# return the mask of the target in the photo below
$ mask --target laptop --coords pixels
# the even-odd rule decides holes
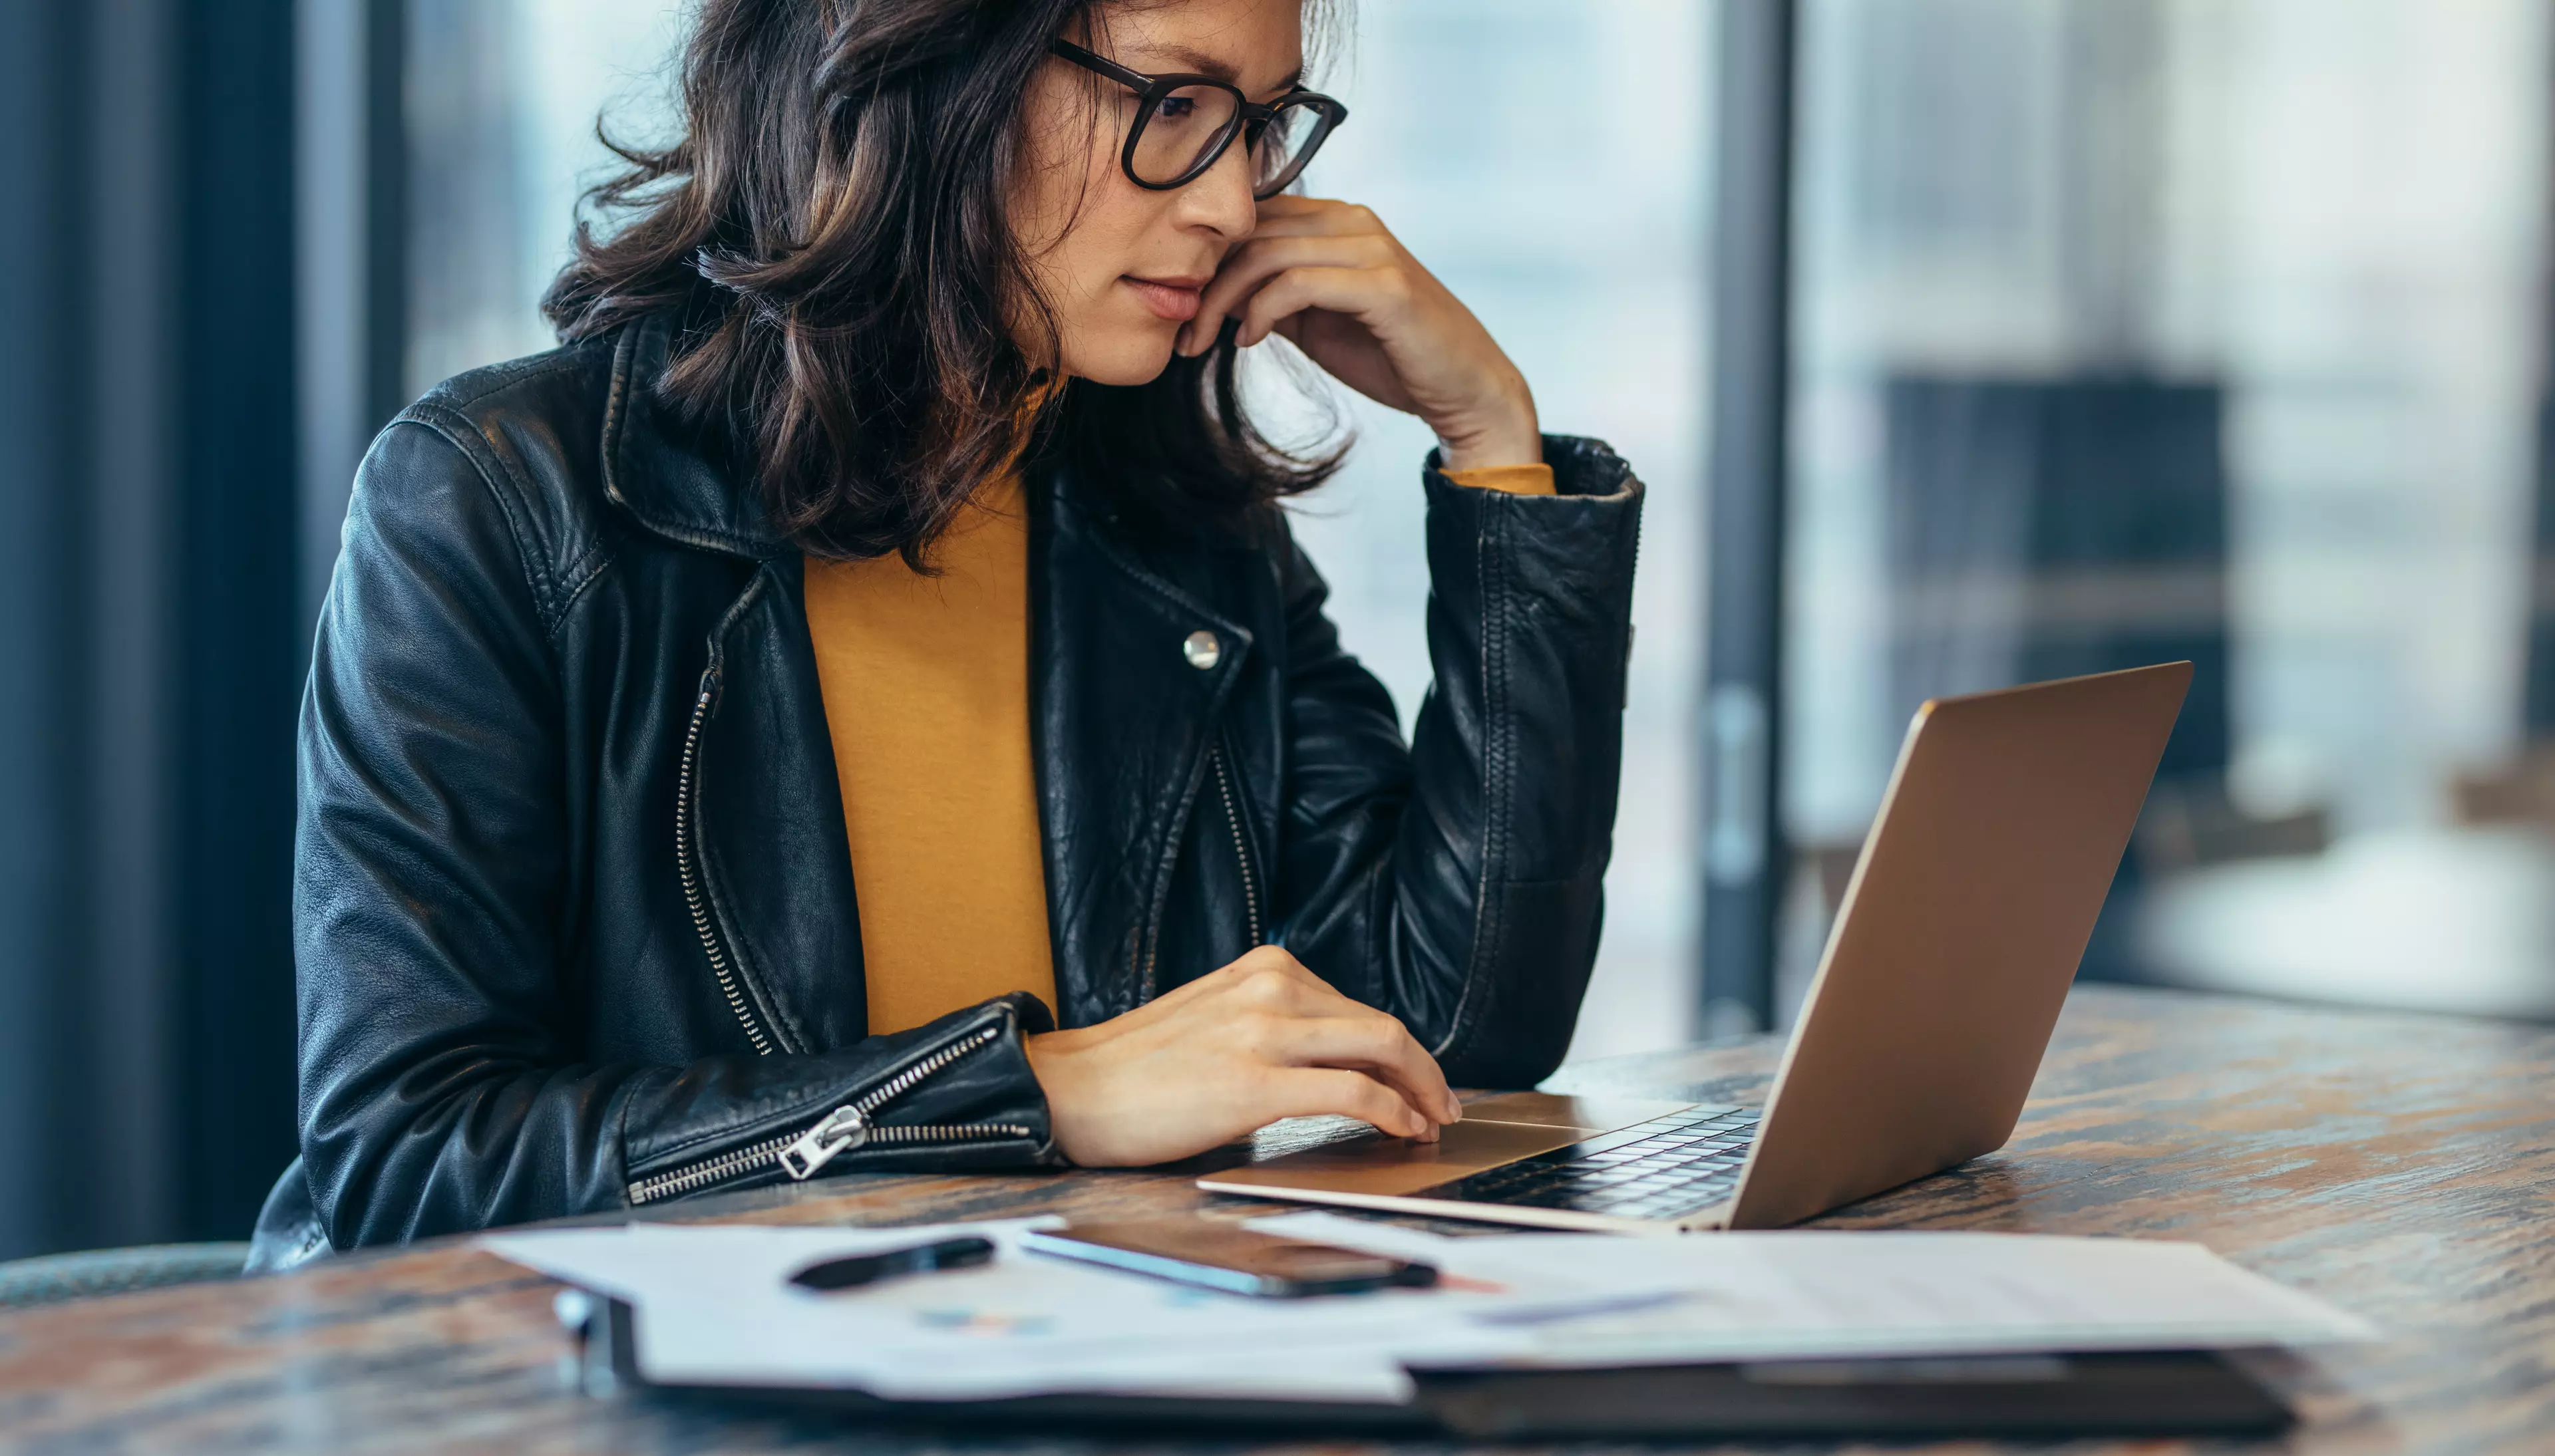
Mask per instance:
[[[1764,1109],[1511,1092],[1479,1100],[1432,1145],[1373,1135],[1261,1157],[1197,1181],[1213,1192],[1552,1228],[1646,1233],[1781,1227],[1942,1170],[2003,1147],[2012,1132],[2191,680],[2187,662],[1927,701],[1914,715]]]

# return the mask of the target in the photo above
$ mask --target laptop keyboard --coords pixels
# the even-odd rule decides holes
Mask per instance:
[[[1649,1219],[1674,1219],[1723,1203],[1734,1191],[1759,1122],[1759,1108],[1694,1108],[1425,1190],[1420,1196]]]

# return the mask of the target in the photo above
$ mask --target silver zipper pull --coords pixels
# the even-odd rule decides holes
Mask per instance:
[[[871,1129],[864,1114],[855,1106],[846,1105],[835,1110],[781,1153],[780,1163],[793,1179],[803,1181],[811,1176],[841,1153],[859,1148],[868,1141]]]

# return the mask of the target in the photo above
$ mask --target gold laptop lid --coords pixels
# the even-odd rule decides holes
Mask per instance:
[[[1732,1228],[1776,1228],[1998,1150],[2009,1137],[2127,846],[2192,676],[2188,662],[1931,701],[1916,713],[1786,1051],[1729,1221]]]

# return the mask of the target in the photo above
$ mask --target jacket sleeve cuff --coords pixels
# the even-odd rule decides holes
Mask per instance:
[[[982,1052],[960,1059],[878,1111],[877,1125],[1007,1125],[1026,1131],[1027,1137],[956,1146],[914,1145],[903,1153],[885,1145],[855,1164],[870,1170],[890,1170],[902,1164],[940,1171],[1059,1164],[1044,1092],[1027,1055],[1027,1037],[1055,1030],[1053,1016],[1040,998],[1026,992],[1015,992],[941,1018],[920,1031],[925,1043],[954,1044],[991,1027],[998,1033]]]
[[[712,1058],[643,1077],[623,1118],[625,1183],[630,1203],[849,1171],[952,1171],[1047,1165],[1057,1161],[1044,1095],[1026,1054],[1026,1037],[1053,1027],[1044,1003],[1027,993],[1011,993],[909,1031],[872,1037],[833,1052],[800,1056]],[[844,1109],[857,1107],[880,1136],[822,1151],[816,1165],[792,1168],[757,1157],[730,1169],[721,1165],[744,1150],[795,1139]],[[930,1129],[930,1136],[883,1135],[897,1127]]]
[[[1556,494],[1555,473],[1547,463],[1478,467],[1470,469],[1444,471],[1445,477],[1455,485],[1469,489],[1484,489],[1506,494],[1540,496]]]
[[[1542,437],[1542,466],[1498,466],[1459,471],[1445,470],[1441,450],[1431,449],[1424,462],[1423,475],[1434,484],[1510,495],[1605,498],[1631,501],[1640,491],[1629,467],[1604,441],[1589,437],[1545,433]]]

